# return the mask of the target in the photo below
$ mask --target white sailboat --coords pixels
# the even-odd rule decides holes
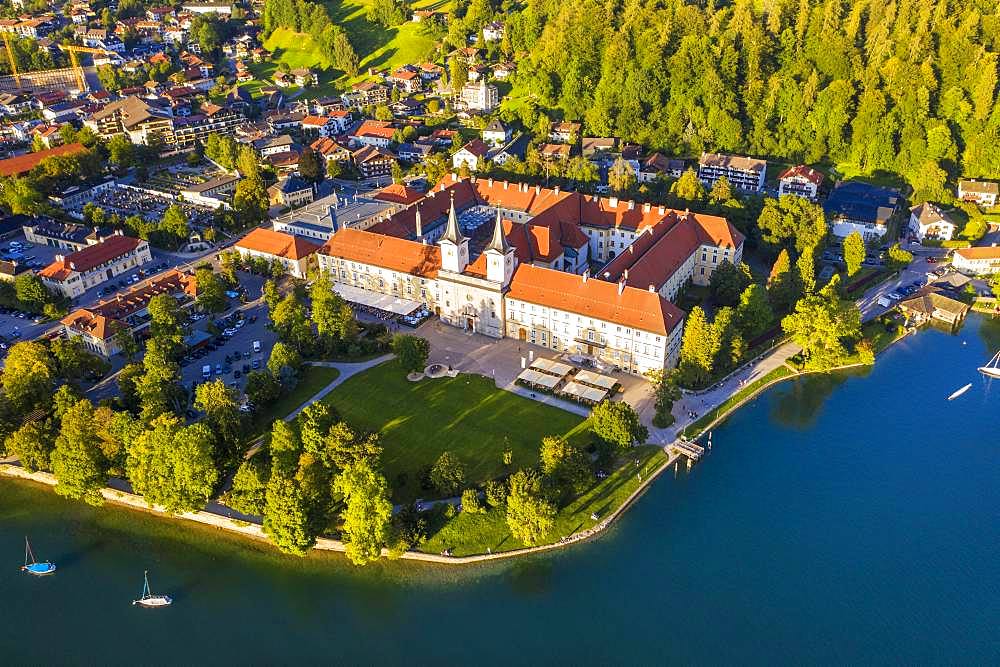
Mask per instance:
[[[990,377],[1000,378],[1000,351],[998,351],[987,364],[978,368],[978,371]]]
[[[168,606],[172,603],[172,598],[167,595],[152,595],[148,580],[148,571],[144,571],[144,586],[141,598],[133,601],[133,605],[140,605],[149,608],[156,608]]]

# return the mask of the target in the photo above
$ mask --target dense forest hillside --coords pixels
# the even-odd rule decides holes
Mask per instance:
[[[514,94],[571,118],[584,119],[588,134],[614,135],[673,153],[688,154],[708,150],[731,151],[811,163],[829,161],[859,173],[894,172],[906,178],[921,198],[939,198],[947,176],[1000,177],[1000,112],[996,103],[1000,36],[1000,4],[994,0],[763,0],[712,1],[670,0],[530,0],[519,8],[497,7],[509,27],[501,48],[519,61]],[[476,14],[484,0],[474,0],[467,13]],[[531,124],[531,104],[521,107]]]

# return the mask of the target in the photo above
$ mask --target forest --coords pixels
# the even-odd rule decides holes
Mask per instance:
[[[557,0],[528,0],[522,5],[481,7],[489,0],[475,0],[456,11],[464,17],[501,17],[507,28],[500,50],[519,64],[511,95],[521,120],[533,128],[540,112],[584,121],[587,136],[611,135],[672,154],[693,155],[705,150],[749,154],[784,161],[827,165],[846,175],[897,175],[913,186],[915,199],[944,199],[946,181],[957,176],[995,178],[1000,176],[1000,115],[996,104],[1000,31],[1000,4],[992,0],[734,0],[641,0],[561,2]]]

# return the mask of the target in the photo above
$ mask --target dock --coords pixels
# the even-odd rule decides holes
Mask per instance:
[[[705,454],[705,448],[689,441],[678,439],[668,447],[668,451],[673,450],[678,453],[684,455],[690,460],[696,462]]]

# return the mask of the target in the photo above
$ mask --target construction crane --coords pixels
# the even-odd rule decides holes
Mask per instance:
[[[18,88],[21,88],[21,82],[20,75],[17,68],[16,60],[10,39],[11,33],[5,31],[0,33],[3,40],[10,65],[12,75]]]
[[[58,45],[59,49],[69,54],[71,66],[77,81],[78,86],[81,93],[88,90],[83,69],[80,65],[78,55],[76,54],[82,53],[96,55],[117,55],[116,53],[103,49],[74,45]]]

